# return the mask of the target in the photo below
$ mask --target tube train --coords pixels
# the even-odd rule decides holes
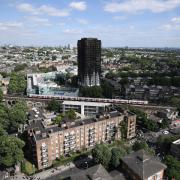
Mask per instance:
[[[124,104],[128,104],[143,105],[147,105],[148,103],[148,101],[137,100],[133,100],[117,99],[111,99],[101,98],[97,98],[81,97],[77,97],[65,96],[49,95],[42,95],[30,94],[27,96],[31,98],[46,99],[51,99],[62,100],[77,101],[81,101],[94,102],[109,103]]]

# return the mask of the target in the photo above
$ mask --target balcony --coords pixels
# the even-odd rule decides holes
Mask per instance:
[[[41,147],[43,148],[48,146],[46,144],[42,144]]]
[[[43,166],[46,167],[48,166],[48,163],[42,163]]]
[[[42,149],[41,152],[43,153],[47,152],[47,149]]]
[[[44,158],[48,157],[48,154],[42,154],[43,159]]]
[[[44,163],[48,162],[48,159],[43,159],[42,162]]]
[[[89,134],[90,135],[95,134],[95,132],[94,131],[90,131]]]

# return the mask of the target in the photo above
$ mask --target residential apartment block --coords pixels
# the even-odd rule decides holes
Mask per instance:
[[[81,86],[99,86],[100,84],[101,66],[101,41],[95,38],[82,38],[80,41],[79,39],[77,44],[78,50],[78,84]]]
[[[55,125],[46,126],[45,122],[41,121],[32,122],[28,128],[27,133],[28,131],[28,136],[30,148],[33,158],[33,160],[39,170],[50,167],[55,159],[61,156],[67,155],[73,152],[79,151],[83,149],[88,149],[92,148],[96,144],[102,142],[109,143],[116,139],[121,139],[121,135],[119,126],[122,121],[127,121],[127,138],[131,138],[135,136],[136,115],[132,114],[128,112],[124,113],[121,113],[115,110],[107,113],[107,112],[102,115],[99,115],[95,118],[81,119],[73,121],[68,120],[64,120],[60,125],[61,126]]]

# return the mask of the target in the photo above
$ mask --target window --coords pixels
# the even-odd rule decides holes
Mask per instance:
[[[159,172],[158,174],[157,172],[156,179],[157,180],[161,180],[161,172]]]

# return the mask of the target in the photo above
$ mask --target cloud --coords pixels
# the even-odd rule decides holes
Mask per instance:
[[[166,24],[164,25],[163,25],[159,28],[166,31],[168,31],[172,29],[172,25],[170,24]]]
[[[82,33],[82,31],[78,29],[67,29],[63,30],[63,33],[68,34],[77,34]]]
[[[23,23],[21,22],[0,22],[0,30],[12,30],[23,27]]]
[[[134,25],[130,25],[129,28],[129,29],[134,30],[135,28],[135,26]]]
[[[35,7],[30,4],[26,3],[22,3],[24,4],[20,4],[16,6],[17,9],[22,12],[25,12],[33,14],[33,15],[44,14],[51,16],[55,16],[62,17],[69,16],[69,11],[67,10],[62,9],[58,9],[54,7],[46,5],[42,5],[38,7]]]
[[[180,23],[180,17],[175,17],[171,19],[171,22],[176,23]]]
[[[179,31],[180,29],[180,20],[179,22],[180,19],[178,18],[172,18],[170,22],[159,27],[159,29],[167,31],[171,31],[174,30]]]
[[[106,11],[112,13],[122,12],[129,13],[136,13],[140,11],[143,11],[148,10],[154,13],[159,13],[172,10],[178,7],[180,7],[180,0],[125,0],[127,1],[119,2],[109,2],[105,4],[104,9]]]
[[[180,30],[180,17],[175,17],[171,19],[171,21],[170,19],[168,23],[160,26],[159,29],[167,31],[175,30],[178,31]]]
[[[86,2],[82,1],[78,1],[80,2],[74,2],[70,3],[70,7],[77,10],[82,11],[86,10],[87,8]]]
[[[114,16],[113,19],[116,20],[124,20],[128,18],[124,16],[123,16]]]
[[[24,12],[26,12],[34,14],[38,14],[39,13],[31,4],[25,3],[23,3],[16,6],[16,7],[19,11]]]
[[[76,19],[77,22],[81,24],[86,25],[88,24],[88,21],[85,19]]]
[[[35,25],[42,25],[47,26],[51,26],[51,25],[49,21],[50,20],[46,18],[42,18],[35,16],[28,16],[30,17],[25,17],[25,19],[33,23],[35,23]]]

